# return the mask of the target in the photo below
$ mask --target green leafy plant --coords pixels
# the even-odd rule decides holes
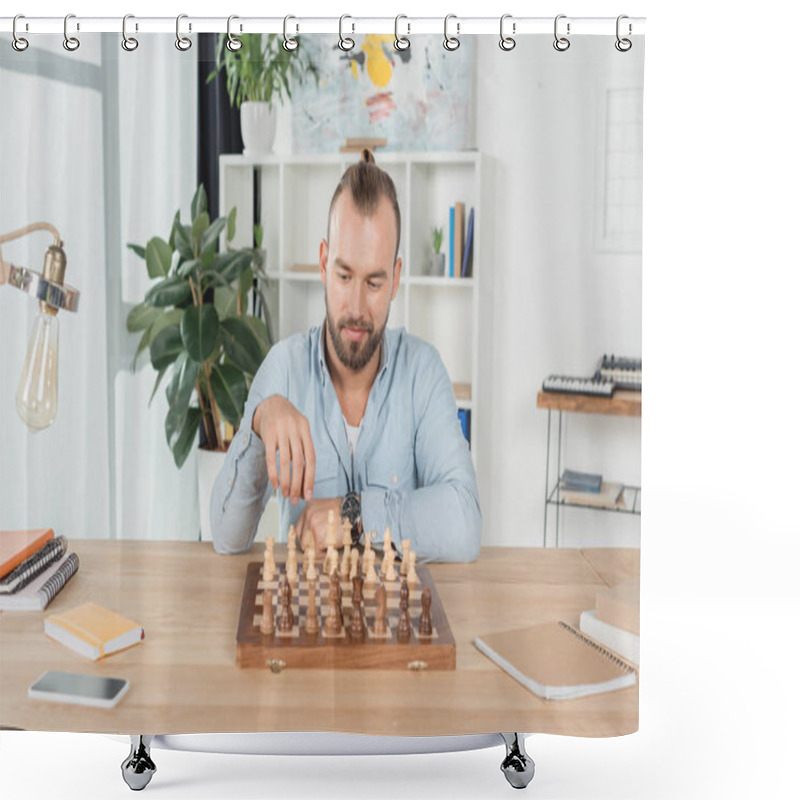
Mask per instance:
[[[440,251],[443,239],[443,228],[439,227],[440,228],[433,228],[433,244],[434,252],[438,254]]]
[[[243,101],[264,101],[271,107],[275,99],[282,104],[285,97],[291,98],[291,79],[302,80],[309,75],[313,76],[317,85],[319,80],[318,69],[301,46],[290,52],[283,49],[283,36],[276,34],[241,34],[242,47],[236,51],[231,51],[225,46],[227,35],[219,35],[216,58],[217,67],[206,79],[210,83],[224,67],[227,78],[227,89],[232,105],[240,108]],[[300,44],[300,36],[295,39]]]
[[[209,449],[222,449],[221,423],[223,419],[236,428],[240,422],[250,383],[271,345],[268,321],[247,313],[247,297],[257,275],[262,308],[266,311],[265,298],[259,286],[267,281],[262,256],[259,248],[230,249],[218,252],[218,238],[224,233],[227,246],[235,236],[236,210],[211,222],[208,214],[206,190],[200,184],[191,203],[191,224],[184,225],[177,211],[167,240],[154,235],[145,246],[128,243],[128,247],[145,261],[149,277],[157,281],[147,292],[143,302],[131,309],[126,320],[127,330],[142,333],[132,365],[133,370],[140,355],[147,350],[157,375],[150,402],[167,373],[171,373],[165,389],[169,407],[165,423],[166,438],[177,466],[183,466],[202,424]]]

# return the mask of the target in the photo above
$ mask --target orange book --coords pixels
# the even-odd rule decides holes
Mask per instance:
[[[0,579],[40,549],[50,540],[54,538],[54,529],[36,529],[32,530],[0,531]]]
[[[51,615],[44,620],[46,634],[78,653],[95,660],[136,644],[144,638],[144,630],[140,624],[115,612],[93,603],[89,602],[60,613]]]

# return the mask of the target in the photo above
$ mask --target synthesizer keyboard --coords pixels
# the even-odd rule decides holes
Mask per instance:
[[[549,392],[568,393],[608,397],[612,397],[615,386],[614,382],[606,379],[596,373],[594,377],[589,378],[558,375],[552,375],[545,379],[542,386],[543,390]]]
[[[642,387],[642,359],[621,358],[613,355],[609,356],[604,355],[599,367],[599,373],[604,379],[612,381],[617,388],[641,391]]]

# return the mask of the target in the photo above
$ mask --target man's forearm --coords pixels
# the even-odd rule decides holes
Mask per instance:
[[[476,493],[469,485],[458,481],[451,481],[404,492],[371,488],[362,492],[362,517],[365,531],[377,530],[379,542],[387,525],[390,529],[395,546],[399,548],[401,539],[411,539],[411,549],[417,552],[420,561],[474,561],[479,553],[482,521]]]

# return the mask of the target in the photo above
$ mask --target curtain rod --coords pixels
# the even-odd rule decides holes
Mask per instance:
[[[444,34],[444,17],[359,17],[347,15],[341,23],[339,18],[294,16],[290,18],[288,30],[291,36],[306,33],[339,35],[341,25],[345,34],[361,33],[394,34],[397,22],[399,35],[430,34]],[[569,24],[569,35],[614,35],[617,29],[617,18],[559,16],[559,31],[565,31]],[[451,16],[448,26],[449,35],[500,34],[500,17],[465,17]],[[69,35],[92,33],[122,33],[123,17],[85,17],[69,15]],[[514,17],[506,14],[503,30],[509,35],[554,34],[554,17]],[[244,33],[284,33],[284,17],[242,17],[235,18],[231,25],[231,32],[236,35]],[[17,34],[65,34],[65,17],[51,17],[21,16],[17,21]],[[227,33],[229,21],[227,17],[199,17],[181,14],[180,27],[181,35],[190,36],[195,33]],[[127,33],[176,33],[176,17],[131,17],[127,21]],[[626,17],[624,21],[624,36],[644,34],[646,17]],[[0,33],[12,33],[14,17],[0,17]]]

